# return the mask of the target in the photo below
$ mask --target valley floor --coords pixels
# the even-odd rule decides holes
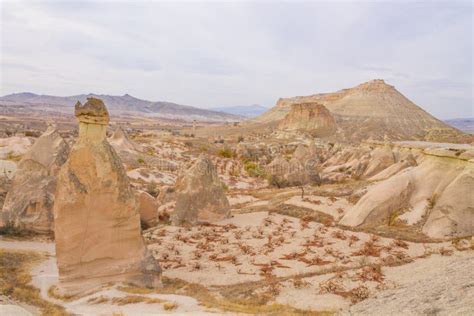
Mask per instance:
[[[152,290],[123,286],[107,288],[80,298],[63,298],[52,295],[58,276],[54,254],[54,243],[33,241],[0,239],[0,248],[6,251],[32,251],[46,254],[45,259],[31,268],[32,285],[39,289],[42,298],[65,308],[69,313],[83,315],[151,315],[171,313],[199,315],[212,314],[299,314],[388,315],[428,314],[445,315],[465,315],[474,313],[474,253],[470,240],[464,239],[457,243],[433,241],[404,241],[388,235],[380,236],[369,232],[348,230],[333,223],[324,215],[342,216],[349,202],[343,197],[332,197],[317,195],[309,190],[302,199],[298,188],[262,191],[251,195],[242,190],[230,198],[233,208],[233,217],[214,224],[187,228],[165,225],[145,230],[144,237],[150,250],[163,268],[163,289]],[[25,315],[38,313],[38,309],[31,308],[22,310]]]

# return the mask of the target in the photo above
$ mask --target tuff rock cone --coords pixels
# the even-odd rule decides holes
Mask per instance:
[[[39,233],[52,233],[54,228],[53,219],[53,213],[54,195],[56,188],[56,176],[60,168],[66,161],[70,148],[54,127],[50,126],[45,133],[40,136],[32,147],[24,156],[20,162],[11,187],[6,197],[1,214],[1,219],[2,225],[11,225],[18,228]]]
[[[201,222],[211,222],[220,220],[230,216],[230,208],[229,203],[225,194],[223,185],[217,175],[216,168],[208,157],[201,155],[186,173],[180,176],[177,181],[175,188],[177,195],[176,207],[172,217],[173,224],[178,225],[186,223],[193,224]]]
[[[158,264],[147,251],[140,230],[140,216],[137,210],[137,204],[124,169],[118,156],[106,139],[106,130],[109,120],[107,109],[101,100],[89,97],[84,105],[77,103],[75,113],[79,123],[79,138],[73,147],[69,157],[59,173],[54,211],[57,262],[59,270],[61,292],[73,294],[90,290],[110,282],[125,282],[142,286],[158,286],[161,270]]]

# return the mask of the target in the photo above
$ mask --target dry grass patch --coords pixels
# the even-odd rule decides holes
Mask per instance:
[[[37,307],[41,310],[42,315],[55,316],[69,315],[63,307],[51,303],[41,298],[39,289],[30,285],[31,280],[30,269],[33,265],[38,263],[46,257],[36,252],[19,251],[0,249],[0,295],[4,295],[15,301],[22,302]]]
[[[150,289],[134,287],[132,286],[118,288],[122,291],[135,294],[148,294],[152,293],[185,295],[195,298],[202,305],[211,309],[217,309],[221,311],[235,313],[259,314],[272,315],[331,315],[331,313],[322,312],[318,313],[296,309],[291,306],[273,303],[270,303],[274,296],[269,291],[257,292],[262,289],[261,285],[252,284],[235,286],[223,287],[219,289],[214,293],[202,285],[191,283],[178,279],[163,277],[162,279],[163,287],[158,289]]]
[[[317,211],[301,207],[285,204],[280,204],[279,206],[273,207],[269,210],[270,213],[274,212],[279,214],[293,217],[301,219],[306,222],[312,221],[322,223],[326,225],[331,226],[334,221],[333,217],[327,214]]]
[[[49,296],[56,299],[67,302],[71,301],[77,298],[77,296],[71,295],[67,295],[59,294],[57,290],[57,286],[53,285],[48,290],[48,296]]]
[[[160,304],[165,302],[164,300],[156,298],[152,298],[144,296],[134,295],[128,295],[124,297],[116,297],[111,299],[111,303],[118,305],[124,305],[140,303],[155,304]]]

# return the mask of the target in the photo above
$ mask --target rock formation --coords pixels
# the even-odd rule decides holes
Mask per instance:
[[[109,120],[107,109],[101,100],[89,97],[85,104],[76,103],[75,114],[79,124],[79,137],[72,149],[68,159],[59,172],[54,211],[57,262],[59,270],[61,291],[70,294],[87,291],[111,282],[125,282],[143,286],[156,286],[159,282],[161,270],[158,264],[147,251],[140,230],[140,217],[134,195],[119,157],[106,139],[106,130]]]
[[[281,156],[277,156],[271,163],[266,166],[266,172],[270,177],[269,181],[271,185],[279,187],[283,187],[288,185],[287,176],[290,169],[290,164],[286,159]]]
[[[120,126],[118,126],[109,140],[110,143],[114,148],[117,152],[127,151],[128,152],[134,153],[138,152],[142,150],[141,146],[131,140],[126,131]]]
[[[474,149],[466,144],[469,149],[447,148],[430,148],[434,144],[418,143],[413,145],[407,144],[400,145],[406,150],[419,151],[422,144],[428,148],[421,148],[422,152],[419,164],[413,165],[412,156],[406,155],[405,162],[407,168],[370,187],[367,192],[357,203],[341,220],[340,224],[350,226],[374,226],[386,224],[390,221],[398,220],[409,226],[421,226],[423,233],[434,238],[443,238],[472,236],[474,232],[474,199],[470,192],[474,186]]]
[[[295,150],[292,157],[298,160],[303,163],[308,159],[310,158],[310,153],[308,149],[302,144],[299,144]]]
[[[175,190],[177,195],[175,211],[172,216],[172,222],[176,225],[180,225],[185,223],[194,224],[201,222],[211,222],[220,220],[230,216],[230,207],[222,184],[218,177],[216,169],[212,162],[208,157],[201,155],[195,163],[183,174],[179,176],[176,183]]]
[[[332,93],[325,93],[289,98],[279,99],[276,106],[267,112],[252,121],[261,124],[280,123],[280,128],[311,129],[318,126],[319,121],[317,115],[310,119],[308,105],[304,106],[300,104],[320,104],[330,111],[338,126],[338,134],[332,136],[340,141],[360,141],[372,138],[376,140],[383,140],[385,136],[390,140],[424,140],[448,142],[472,142],[474,137],[463,133],[433,117],[409,100],[393,87],[387,84],[382,80],[373,80],[349,89],[345,89]],[[301,119],[300,123],[297,118]]]
[[[155,198],[148,193],[143,191],[136,192],[136,198],[138,202],[138,211],[140,215],[140,219],[142,224],[148,227],[154,226],[157,222],[157,218],[158,214],[157,211],[159,206]]]
[[[2,209],[1,218],[3,225],[12,225],[19,228],[39,233],[50,233],[54,230],[53,217],[53,212],[54,196],[56,188],[56,177],[60,167],[65,163],[69,153],[69,147],[54,127],[50,126],[47,130],[34,144],[24,156],[20,162],[10,190],[7,195]]]
[[[334,134],[336,130],[336,123],[334,118],[326,107],[321,104],[314,102],[310,103],[300,103],[292,104],[289,112],[279,124],[279,128],[283,130],[294,131],[301,131],[306,132],[315,137],[325,137]]]

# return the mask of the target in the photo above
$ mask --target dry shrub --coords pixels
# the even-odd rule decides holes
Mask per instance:
[[[449,249],[442,247],[437,251],[443,256],[450,256],[452,255],[454,251],[451,249]]]
[[[293,279],[293,286],[298,289],[309,287],[310,283],[302,279],[304,278],[301,277],[297,277]]]
[[[381,252],[382,248],[375,243],[373,239],[367,241],[360,250],[352,253],[352,255],[357,256],[365,256],[380,257]]]
[[[359,286],[349,291],[348,293],[352,303],[355,304],[368,298],[370,293],[368,288],[367,287],[362,285],[363,286]]]
[[[346,290],[342,283],[342,280],[337,278],[332,278],[328,280],[320,283],[319,286],[319,293],[322,294],[329,294],[344,295],[345,292],[346,294]]]
[[[163,304],[163,307],[166,311],[170,311],[176,309],[178,306],[179,305],[175,302],[167,302]]]
[[[341,230],[337,230],[339,231],[335,231],[330,235],[333,237],[341,240],[345,240],[347,239],[347,235]]]
[[[382,283],[385,277],[382,271],[381,265],[370,265],[362,268],[360,272],[356,274],[356,278],[357,280],[366,281],[373,281],[377,282]]]
[[[408,243],[405,242],[401,240],[394,240],[391,244],[392,247],[397,247],[401,248],[408,249],[409,247]]]
[[[87,302],[91,304],[101,304],[106,303],[110,301],[110,298],[100,295],[102,296],[93,297],[88,299]]]
[[[350,247],[355,243],[360,240],[356,235],[351,235],[349,238],[349,245]]]
[[[128,296],[120,297],[115,297],[111,299],[112,304],[121,305],[134,304],[139,303],[156,304],[160,304],[164,302],[164,300],[156,298],[150,298],[145,296],[133,295],[126,295]]]

